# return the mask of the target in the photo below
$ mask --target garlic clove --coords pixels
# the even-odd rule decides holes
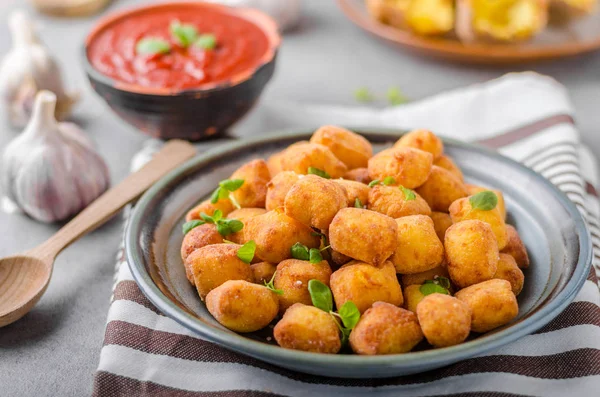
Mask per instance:
[[[30,117],[35,96],[38,91],[46,89],[55,93],[57,97],[56,117],[62,119],[70,114],[71,109],[78,99],[78,95],[65,90],[58,65],[47,49],[40,41],[35,32],[32,21],[24,11],[18,10],[9,15],[9,28],[13,41],[13,47],[5,56],[0,63],[0,99],[4,102],[11,124],[16,127],[23,127]]]
[[[109,175],[107,165],[93,148],[91,142],[74,123],[58,123],[54,117],[57,96],[48,91],[40,91],[36,97],[32,116],[26,129],[7,146],[2,157],[1,181],[4,192],[16,205],[32,218],[45,222],[64,220],[80,211],[105,191],[109,185]]]

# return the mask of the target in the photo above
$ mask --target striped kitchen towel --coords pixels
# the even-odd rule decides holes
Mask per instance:
[[[313,376],[282,369],[230,351],[203,340],[161,313],[146,299],[137,286],[121,253],[117,266],[117,277],[98,369],[95,378],[94,395],[99,396],[325,396],[354,396],[368,394],[383,396],[455,396],[459,395],[498,396],[534,395],[539,396],[598,395],[600,388],[600,297],[596,274],[592,270],[582,290],[571,304],[554,320],[538,331],[496,351],[443,368],[416,375],[384,379],[342,379]],[[325,124],[392,127],[403,129],[418,127],[429,128],[441,135],[479,142],[494,148],[541,173],[567,194],[588,220],[596,254],[594,261],[596,271],[600,271],[600,209],[596,189],[599,183],[595,158],[580,142],[573,120],[573,110],[563,87],[550,78],[528,73],[509,75],[491,82],[439,95],[429,99],[399,107],[380,110],[375,109],[293,105],[282,103],[260,109],[269,125],[292,127]],[[158,147],[153,140],[137,158],[137,164],[145,162]],[[289,105],[294,107],[294,112],[286,111]]]

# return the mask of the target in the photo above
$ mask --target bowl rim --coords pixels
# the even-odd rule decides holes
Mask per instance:
[[[165,176],[151,187],[137,202],[126,228],[124,240],[126,258],[134,279],[145,296],[163,313],[193,332],[212,342],[231,350],[263,360],[275,363],[280,359],[282,364],[293,361],[296,366],[309,367],[317,362],[322,365],[343,366],[348,369],[362,369],[366,366],[373,368],[379,367],[412,368],[419,366],[430,368],[455,362],[491,351],[536,331],[551,321],[571,303],[586,281],[592,264],[592,253],[591,238],[585,221],[575,205],[565,194],[544,177],[518,162],[482,146],[448,138],[441,138],[445,142],[465,149],[472,150],[518,167],[523,172],[544,184],[555,193],[554,197],[570,215],[579,238],[579,255],[572,276],[555,298],[521,321],[506,328],[451,347],[399,354],[368,356],[356,355],[322,354],[287,349],[253,340],[240,334],[221,331],[215,328],[205,326],[194,316],[186,312],[167,298],[156,285],[146,270],[138,238],[144,222],[143,211],[163,189],[186,173],[211,162],[228,152],[263,144],[276,143],[282,140],[305,139],[314,129],[290,129],[224,144],[198,155]],[[405,132],[398,129],[358,127],[349,129],[367,137],[375,135],[396,139]]]
[[[264,66],[274,61],[279,47],[282,41],[277,24],[273,18],[264,12],[254,8],[244,7],[230,7],[222,4],[188,0],[179,0],[174,2],[165,1],[157,3],[127,7],[109,14],[105,16],[96,22],[86,36],[82,48],[82,55],[85,72],[95,80],[121,91],[142,95],[157,96],[175,96],[185,94],[207,93],[221,90],[238,85],[250,79]],[[225,81],[208,83],[188,89],[179,89],[141,86],[137,84],[123,82],[102,73],[93,66],[88,56],[88,50],[90,45],[98,35],[108,26],[137,13],[164,8],[177,8],[179,7],[211,8],[226,14],[241,18],[251,23],[264,33],[268,42],[268,47],[255,66],[246,69],[232,76]]]

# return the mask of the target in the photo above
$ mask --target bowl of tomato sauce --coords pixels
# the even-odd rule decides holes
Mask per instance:
[[[86,38],[83,57],[85,70],[92,87],[122,119],[149,135],[164,139],[200,140],[220,134],[247,113],[257,101],[265,86],[273,75],[278,48],[281,40],[275,21],[263,12],[248,8],[234,8],[205,2],[169,2],[138,7],[108,15],[97,23]]]

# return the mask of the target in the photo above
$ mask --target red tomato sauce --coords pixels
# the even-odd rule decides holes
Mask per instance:
[[[107,26],[96,35],[88,47],[87,53],[90,63],[100,72],[118,81],[148,87],[183,90],[200,87],[205,84],[226,82],[230,78],[241,72],[257,67],[269,44],[267,36],[258,26],[242,18],[209,7],[203,8],[181,6],[170,8],[167,12],[163,9],[149,9],[118,19]],[[173,21],[194,25],[200,34],[212,34],[216,36],[217,46],[213,49],[204,49],[193,45],[186,48],[181,47],[171,35],[170,26]],[[171,50],[168,54],[145,55],[136,54],[136,43],[143,38],[161,38],[171,43]]]

